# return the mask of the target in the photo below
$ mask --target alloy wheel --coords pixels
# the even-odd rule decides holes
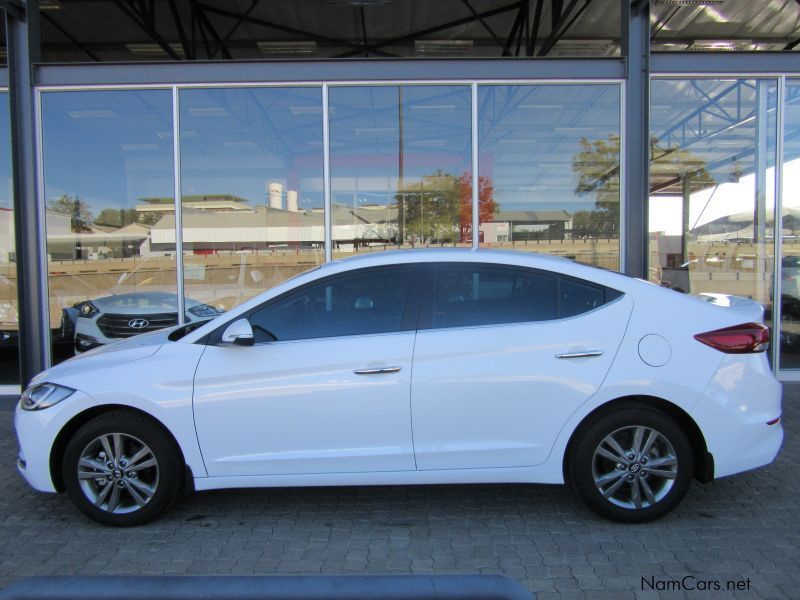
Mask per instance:
[[[132,435],[121,433],[108,433],[94,439],[86,445],[80,455],[77,470],[78,479],[82,492],[95,507],[112,514],[124,514],[134,512],[146,505],[155,495],[159,481],[159,465],[154,453],[145,443]]]

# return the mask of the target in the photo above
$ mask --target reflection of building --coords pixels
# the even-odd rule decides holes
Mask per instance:
[[[127,258],[149,254],[149,227],[136,223],[117,228],[92,225],[87,232],[76,233],[70,232],[70,216],[47,212],[48,228],[52,223],[54,233],[48,235],[48,254],[51,260],[93,260],[115,258]]]
[[[218,251],[249,250],[288,247],[300,249],[320,248],[325,240],[323,210],[297,212],[260,206],[242,210],[217,212],[209,210],[184,211],[182,216],[183,224],[183,242],[185,252],[205,253]],[[397,236],[397,208],[383,206],[351,208],[334,204],[332,218],[333,236],[342,243],[368,244],[373,243],[390,244]],[[175,247],[175,227],[174,214],[165,214],[151,230],[151,251],[156,252]]]
[[[218,212],[244,210],[251,210],[251,206],[247,205],[247,200],[234,195],[224,194],[210,194],[208,195],[195,195],[183,196],[182,205],[184,209],[195,210],[206,210]],[[142,198],[135,208],[136,212],[144,217],[169,213],[174,213],[175,206],[173,197],[158,197],[156,198]]]
[[[535,240],[565,240],[572,225],[572,216],[565,211],[504,211],[498,213],[491,222],[481,224],[480,228],[483,241],[487,243],[502,243]]]

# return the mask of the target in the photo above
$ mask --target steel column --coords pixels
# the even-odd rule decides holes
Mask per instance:
[[[32,63],[38,60],[39,46],[39,20],[38,2],[5,2],[5,13],[11,130],[11,146],[18,304],[20,371],[20,382],[23,389],[35,375],[50,365],[50,335],[46,259],[46,241],[44,237],[44,216],[37,186],[36,118],[34,90],[32,86]]]
[[[757,84],[756,101],[756,118],[755,122],[756,130],[755,161],[755,190],[753,220],[753,243],[756,249],[757,270],[760,276],[756,283],[756,298],[763,299],[766,295],[766,283],[763,278],[767,271],[766,267],[767,257],[766,247],[767,231],[766,223],[767,219],[767,186],[768,182],[767,173],[769,153],[768,142],[769,123],[768,110],[768,88],[773,82],[769,80],[758,80]]]
[[[629,275],[646,278],[648,273],[648,223],[647,214],[649,191],[649,85],[650,13],[648,0],[622,0],[622,50],[626,60],[627,77],[625,106],[627,110],[625,130],[627,136],[624,157],[626,182],[622,208],[625,212],[624,220],[626,227],[623,238],[625,261],[624,270]]]

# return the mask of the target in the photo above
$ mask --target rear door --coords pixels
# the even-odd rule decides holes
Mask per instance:
[[[558,433],[570,415],[596,392],[608,371],[625,332],[633,301],[615,290],[548,272],[515,267],[463,263],[432,265],[415,346],[412,385],[412,419],[417,469],[456,469],[533,466],[545,461]]]

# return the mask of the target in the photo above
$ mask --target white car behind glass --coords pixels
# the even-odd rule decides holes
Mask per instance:
[[[329,263],[282,284],[205,324],[194,323],[139,336],[88,352],[38,375],[25,391],[16,412],[20,472],[35,490],[67,493],[81,512],[110,526],[143,524],[166,510],[185,486],[199,490],[245,487],[459,483],[569,483],[597,513],[617,521],[642,522],[663,516],[681,501],[693,478],[708,481],[771,463],[782,445],[781,387],[772,374],[765,353],[769,340],[760,305],[747,299],[709,295],[699,298],[675,293],[640,280],[552,257],[500,251],[429,250],[389,252]]]
[[[178,324],[177,295],[165,292],[152,291],[112,295],[81,302],[73,306],[77,313],[75,320],[75,352],[80,353],[136,335],[153,331]],[[222,311],[214,307],[186,298],[185,322],[192,323],[218,316]]]

